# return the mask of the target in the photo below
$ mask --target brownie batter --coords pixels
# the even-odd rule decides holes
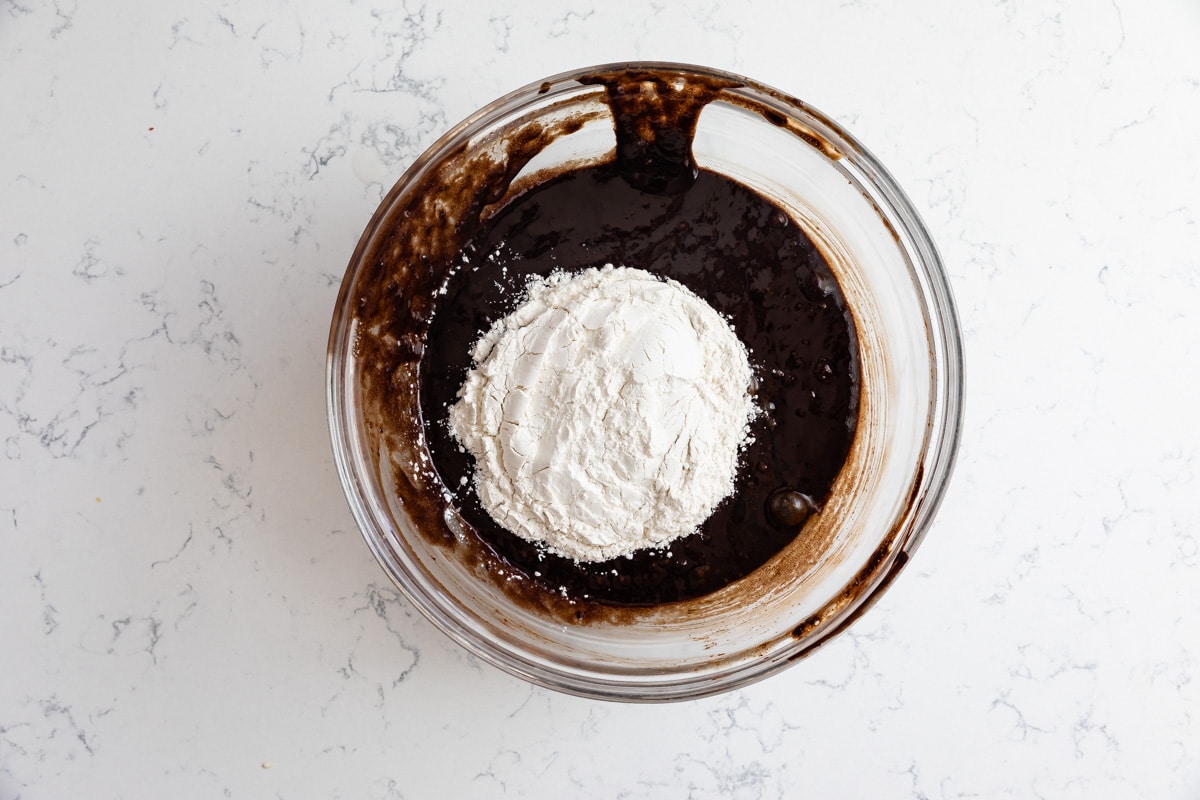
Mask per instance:
[[[802,230],[774,204],[727,178],[702,170],[685,181],[661,181],[653,192],[637,188],[619,162],[564,174],[522,195],[475,231],[434,314],[422,362],[421,405],[433,464],[448,487],[459,487],[472,473],[472,460],[453,439],[445,418],[470,365],[471,346],[493,322],[509,313],[530,276],[609,263],[644,269],[684,284],[729,319],[750,350],[758,381],[756,401],[763,413],[752,424],[753,442],[745,449],[734,495],[720,506],[696,534],[674,541],[666,552],[649,550],[604,562],[580,563],[545,553],[492,521],[469,486],[457,492],[457,506],[475,531],[498,556],[551,591],[606,604],[647,605],[693,598],[713,591],[752,572],[795,537],[812,507],[823,502],[847,455],[856,421],[857,377],[854,326],[827,262]]]

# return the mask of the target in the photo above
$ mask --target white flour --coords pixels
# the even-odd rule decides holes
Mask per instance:
[[[753,408],[749,391],[752,375],[744,345],[717,311],[675,281],[663,281],[643,270],[607,267],[533,281],[526,301],[482,336],[472,352],[475,362],[449,415],[455,437],[476,457],[476,487],[484,508],[505,528],[560,555],[583,561],[597,561],[664,544],[693,532],[732,491],[739,453]]]

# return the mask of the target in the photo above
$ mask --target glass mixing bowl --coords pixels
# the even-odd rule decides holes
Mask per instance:
[[[959,440],[962,412],[962,347],[952,296],[934,244],[907,198],[881,164],[839,125],[804,103],[744,77],[687,64],[609,64],[554,76],[499,98],[449,131],[412,165],[381,203],[348,265],[334,312],[328,350],[328,409],[335,460],[351,510],[376,558],[409,601],[454,640],[486,661],[536,684],[582,696],[637,701],[679,700],[731,690],[783,669],[841,632],[878,599],[922,542],[946,488]],[[413,274],[427,268],[422,228],[395,238],[415,213],[445,218],[450,196],[501,205],[516,192],[556,172],[614,157],[613,121],[603,91],[587,76],[621,71],[651,71],[674,81],[721,81],[725,86],[700,114],[692,149],[699,166],[735,179],[783,207],[823,249],[841,285],[858,328],[861,380],[859,422],[851,452],[822,511],[810,518],[798,540],[752,575],[705,597],[578,623],[523,602],[480,571],[457,539],[429,535],[431,525],[456,530],[452,512],[443,520],[423,516],[411,498],[443,493],[427,469],[428,454],[419,424],[419,385],[415,375],[378,375],[363,361],[372,337],[380,336],[358,316],[365,297],[391,292],[395,314],[410,315],[419,328],[436,310],[427,293],[404,294]],[[532,158],[509,159],[511,142],[556,131]],[[386,405],[372,399],[381,380],[396,388]],[[420,341],[383,343],[420,352]]]

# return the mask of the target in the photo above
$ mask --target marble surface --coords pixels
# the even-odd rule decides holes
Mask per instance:
[[[805,3],[377,2],[166,0],[157,3],[0,0],[0,596],[0,798],[847,797],[996,798],[1200,798],[1200,427],[1195,420],[1200,393],[1200,6],[1194,2],[817,0]],[[391,586],[355,530],[332,465],[323,398],[327,326],[344,265],[377,202],[410,161],[455,121],[504,92],[560,70],[632,57],[692,61],[745,73],[807,100],[851,128],[893,171],[927,221],[947,263],[963,320],[968,372],[966,427],[957,472],[934,530],[902,578],[848,634],[780,676],[722,697],[660,707],[597,703],[533,688],[467,655],[416,613]]]

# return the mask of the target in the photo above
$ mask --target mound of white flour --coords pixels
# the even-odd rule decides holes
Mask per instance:
[[[449,415],[454,435],[476,458],[475,484],[483,506],[503,527],[560,555],[583,561],[598,561],[667,543],[693,532],[732,491],[739,455],[753,407],[749,391],[752,375],[744,345],[717,311],[677,282],[660,279],[640,269],[605,267],[533,281],[525,302],[481,337],[473,350],[474,364]]]

